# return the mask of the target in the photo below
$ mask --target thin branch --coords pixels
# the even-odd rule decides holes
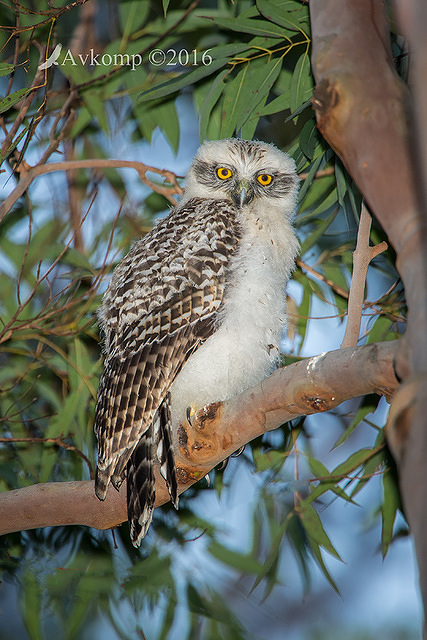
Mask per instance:
[[[70,225],[73,230],[74,238],[74,248],[79,252],[84,253],[84,247],[83,232],[81,222],[81,194],[77,184],[76,176],[75,172],[66,169],[65,174],[67,182],[67,189],[69,208]],[[66,162],[70,162],[74,161],[75,140],[65,140],[63,146],[66,160]]]
[[[312,276],[328,285],[335,293],[348,300],[349,295],[348,291],[338,285],[323,274],[316,270],[301,259],[297,258],[296,262],[297,266],[311,274]]]
[[[369,242],[372,219],[366,207],[362,204],[356,247],[353,253],[353,272],[349,295],[347,324],[341,348],[353,346],[356,346],[359,337],[362,314],[364,302],[364,293],[368,268],[370,263],[376,256],[385,251],[388,247],[387,243],[384,241],[375,246],[370,247]]]
[[[52,154],[58,149],[60,143],[68,134],[74,122],[76,115],[72,108],[72,106],[78,96],[75,92],[71,92],[64,104],[56,115],[49,133],[49,145],[43,153],[37,165],[44,165]],[[61,130],[57,136],[55,137],[56,128],[59,122],[62,118],[66,118]]]
[[[335,171],[334,167],[327,167],[327,168],[317,171],[314,176],[315,179],[332,175],[334,175]],[[301,180],[306,180],[309,174],[308,172],[303,172],[299,174],[300,181]]]
[[[168,170],[152,167],[141,162],[135,161],[107,159],[88,159],[53,163],[45,165],[37,165],[27,170],[21,170],[21,179],[19,183],[8,197],[4,201],[0,207],[0,223],[13,205],[23,194],[28,188],[36,177],[56,171],[64,171],[91,168],[134,168],[138,173],[142,182],[156,192],[164,196],[175,206],[176,202],[172,195],[182,194],[182,189],[178,183],[176,174]],[[157,184],[147,177],[147,171],[164,177],[172,186],[170,187]]]
[[[3,324],[3,328],[0,332],[0,343],[9,339],[13,332],[12,327],[19,317],[23,310],[30,302],[34,297],[40,284],[44,281],[48,281],[49,276],[66,253],[74,240],[74,234],[72,234],[71,238],[62,249],[59,254],[47,269],[43,275],[40,275],[40,272],[42,261],[39,262],[36,274],[36,280],[31,291],[28,295],[24,302],[19,304],[14,313],[6,324]],[[83,224],[91,209],[94,200],[93,198],[86,213],[81,220],[81,224]],[[67,287],[53,297],[49,296],[49,300],[46,305],[50,305],[54,297],[58,296],[71,286],[71,282]],[[47,317],[49,313],[44,313],[45,306],[36,317],[37,318],[41,316]],[[57,314],[59,310],[52,310],[50,314]],[[95,282],[99,281],[99,275]],[[34,317],[30,322],[34,322]],[[21,330],[23,325],[20,326]]]
[[[65,13],[72,10],[76,7],[88,2],[90,0],[77,0],[59,9],[39,10],[32,10],[24,6],[15,0],[13,0],[14,5],[21,11],[24,13],[32,15],[49,16],[44,20],[34,25],[22,27],[13,27],[13,36],[23,32],[39,28],[44,25],[56,20]],[[7,28],[12,29],[12,27],[2,27]]]
[[[14,67],[9,79],[8,86],[6,90],[5,96],[9,96],[13,84],[15,73],[16,68],[18,63],[19,49],[19,38],[15,38],[14,55],[12,63]],[[18,10],[16,8],[16,27],[20,28],[19,27],[20,23],[20,15]]]
[[[169,28],[159,36],[151,43],[137,53],[136,55],[144,56],[145,54],[154,49],[164,40],[177,29],[179,25],[185,21],[191,12],[195,10],[200,2],[200,0],[194,0],[191,4],[177,21]],[[95,85],[106,80],[127,68],[126,64],[115,67],[106,73],[93,78],[85,82],[75,85],[74,89],[78,91]]]
[[[1,147],[1,157],[6,157],[8,150],[12,143],[13,139],[26,116],[28,110],[34,97],[35,97],[37,90],[44,86],[43,80],[44,74],[44,70],[38,70],[34,78],[29,92],[23,100],[17,116]]]
[[[123,199],[117,212],[109,235],[109,239],[102,263],[98,269],[96,277],[92,279],[91,286],[84,292],[76,298],[72,298],[60,306],[56,306],[56,300],[72,288],[72,282],[54,295],[50,295],[42,310],[35,316],[19,321],[19,316],[26,305],[31,301],[30,296],[19,307],[11,320],[6,324],[0,320],[3,326],[0,332],[0,343],[9,339],[15,331],[22,331],[26,329],[37,330],[39,334],[37,338],[41,342],[40,335],[47,334],[51,335],[72,336],[84,330],[86,326],[90,326],[94,323],[92,316],[87,319],[86,324],[82,328],[80,321],[86,313],[97,290],[100,282],[108,269],[107,259],[111,250],[114,233],[123,204]],[[71,324],[61,322],[60,326],[46,328],[42,325],[51,318],[70,310],[75,306],[79,307],[77,315],[73,316]],[[36,287],[43,280],[38,273]],[[88,216],[90,208],[85,214],[84,219]],[[23,335],[23,339],[29,339]],[[18,326],[13,325],[19,322]],[[82,305],[86,297],[86,302]]]
[[[264,381],[228,401],[213,403],[200,410],[192,420],[192,424],[180,425],[175,436],[177,475],[180,494],[203,477],[214,467],[249,441],[299,416],[326,411],[349,399],[372,393],[383,394],[389,399],[398,386],[394,373],[393,362],[399,342],[395,341],[337,350],[289,365],[277,371]],[[125,482],[119,493],[110,487],[105,501],[101,502],[95,497],[93,481],[41,484],[0,494],[0,534],[39,527],[78,524],[103,529],[114,527],[127,519]],[[155,470],[156,484],[156,507],[168,501],[169,495],[164,481],[157,466]]]
[[[44,443],[53,444],[67,450],[75,452],[81,459],[85,461],[89,469],[91,480],[95,477],[92,463],[84,453],[74,445],[68,443],[63,440],[63,434],[62,434],[55,438],[29,437],[0,437],[0,443],[32,443],[30,444],[39,443]]]

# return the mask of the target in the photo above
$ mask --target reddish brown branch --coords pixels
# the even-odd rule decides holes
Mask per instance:
[[[55,438],[29,437],[22,437],[18,438],[12,437],[0,437],[0,443],[12,444],[13,443],[21,443],[36,444],[34,443],[52,444],[76,453],[87,465],[89,469],[90,477],[95,478],[92,464],[88,457],[80,450],[76,446],[66,442],[63,439],[63,434]]]
[[[39,527],[78,524],[104,529],[113,527],[127,519],[125,492],[110,491],[105,502],[101,502],[95,497],[93,481],[76,481],[74,482],[60,482],[40,484],[0,494],[0,507],[1,519],[0,530],[2,534]]]
[[[348,291],[343,288],[328,278],[323,274],[316,270],[301,259],[297,258],[296,262],[297,266],[311,274],[312,276],[328,285],[336,294],[348,300],[349,295]]]
[[[14,4],[18,7],[20,12],[32,15],[49,16],[49,17],[39,23],[21,27],[20,26],[12,27],[2,27],[5,28],[13,29],[14,35],[19,33],[36,29],[55,20],[55,21],[63,14],[89,1],[90,0],[77,0],[59,9],[39,10],[41,9],[32,10],[19,3],[14,0]]]
[[[388,342],[334,351],[293,364],[279,370],[261,383],[225,403],[215,403],[198,412],[190,424],[181,425],[178,431],[178,442],[176,446],[176,461],[178,473],[179,491],[183,491],[203,477],[215,466],[243,445],[266,432],[278,428],[281,424],[298,416],[322,412],[335,407],[345,400],[371,393],[378,393],[390,398],[397,387],[393,369],[393,362],[398,342]],[[116,526],[126,519],[126,492],[123,488],[119,493],[110,487],[104,504],[95,498],[92,482],[65,482],[44,484],[0,494],[0,534],[36,527],[70,524],[82,524],[102,529]],[[163,479],[156,472],[156,507],[170,499]]]
[[[141,162],[135,161],[107,159],[88,159],[65,162],[52,163],[45,165],[38,165],[26,170],[21,171],[21,180],[10,195],[5,200],[0,207],[0,222],[9,211],[13,205],[23,194],[28,188],[36,177],[55,171],[66,171],[89,168],[134,168],[138,173],[142,182],[148,186],[154,191],[166,197],[173,204],[177,204],[173,196],[182,193],[182,189],[177,181],[177,175],[168,170],[152,167]],[[172,186],[166,186],[157,184],[147,177],[148,172],[163,176]]]

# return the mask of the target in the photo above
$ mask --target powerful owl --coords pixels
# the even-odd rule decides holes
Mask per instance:
[[[189,414],[209,403],[234,396],[268,376],[279,364],[279,347],[286,316],[285,288],[294,265],[298,244],[292,225],[298,185],[294,161],[271,144],[238,139],[204,142],[198,151],[188,172],[184,194],[179,204],[146,235],[136,243],[116,268],[103,300],[99,315],[105,338],[105,362],[99,388],[94,429],[98,439],[98,459],[95,488],[97,497],[104,500],[110,480],[117,490],[126,476],[128,513],[132,543],[138,547],[151,522],[155,498],[154,463],[157,458],[174,506],[179,503],[173,450],[177,425],[186,421]]]

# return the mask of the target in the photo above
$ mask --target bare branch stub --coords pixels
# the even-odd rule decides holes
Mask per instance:
[[[368,269],[370,262],[378,255],[386,250],[389,246],[384,241],[375,246],[370,246],[369,242],[372,219],[364,203],[362,206],[357,239],[356,248],[353,254],[353,272],[349,295],[347,324],[341,348],[353,346],[356,346],[359,338],[361,321],[364,301],[364,293]]]
[[[397,254],[397,267],[401,275],[410,308],[407,335],[427,323],[427,296],[419,296],[419,282],[426,282],[425,249],[423,240],[426,236],[417,198],[416,178],[417,170],[410,144],[410,130],[411,116],[408,111],[411,100],[408,89],[396,73],[390,46],[389,27],[383,3],[379,0],[342,1],[337,13],[335,0],[314,0],[309,4],[313,35],[312,66],[317,85],[314,92],[313,103],[319,128],[327,141],[339,156],[362,193],[371,210],[381,224]],[[426,361],[427,339],[427,334],[415,338],[409,349],[403,344],[395,362],[399,375],[404,380],[414,370],[423,370]]]

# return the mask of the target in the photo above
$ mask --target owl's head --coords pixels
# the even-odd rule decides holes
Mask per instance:
[[[218,141],[206,141],[199,149],[191,165],[187,175],[184,202],[195,197],[231,200],[239,208],[254,204],[261,200],[265,206],[277,206],[290,216],[294,211],[299,181],[293,159],[288,155],[269,143],[231,138]]]

